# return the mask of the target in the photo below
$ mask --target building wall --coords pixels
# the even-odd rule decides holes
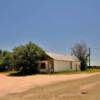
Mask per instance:
[[[72,70],[74,70],[79,71],[80,69],[80,62],[72,62]]]
[[[67,71],[75,70],[76,71],[80,70],[80,62],[76,62],[64,61],[60,61],[54,60],[54,72]]]
[[[71,70],[70,62],[68,61],[62,61],[54,60],[54,72],[58,72],[63,71]]]
[[[46,68],[44,69],[40,69],[41,67],[39,69],[40,72],[49,73],[58,72],[65,71],[69,71],[73,70],[77,71],[80,70],[80,62],[67,61],[57,60],[49,59],[45,61],[40,62],[43,63],[47,64],[46,65]]]
[[[53,73],[54,71],[54,60],[53,59],[49,59],[48,62],[48,71],[49,73]]]

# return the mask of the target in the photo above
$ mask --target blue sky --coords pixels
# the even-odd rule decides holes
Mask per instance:
[[[17,45],[27,43],[28,41],[32,41],[40,46],[45,50],[47,51],[64,53],[68,52],[73,45],[78,42],[82,41],[86,42],[89,47],[94,48],[100,48],[100,0],[0,0],[0,48],[10,50]],[[96,50],[94,56],[94,61],[97,57],[99,60],[100,56],[99,50]]]

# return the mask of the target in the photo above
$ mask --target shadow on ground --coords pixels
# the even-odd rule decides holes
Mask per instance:
[[[36,73],[29,73],[17,72],[10,72],[12,73],[8,74],[8,76],[15,77],[20,77],[25,76],[36,75]]]

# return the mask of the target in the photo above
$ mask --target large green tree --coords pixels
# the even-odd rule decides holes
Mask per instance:
[[[31,42],[27,43],[29,44],[21,45],[19,46],[14,48],[13,50],[12,57],[13,66],[16,67],[17,70],[25,74],[32,74],[32,73],[37,71],[38,62],[43,59],[45,59],[46,55],[44,51],[38,46],[35,44]]]

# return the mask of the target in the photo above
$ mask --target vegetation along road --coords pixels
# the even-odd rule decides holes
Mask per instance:
[[[33,87],[35,88],[30,88],[30,89],[20,93],[11,93],[7,95],[0,97],[0,100],[100,100],[100,74],[95,74],[93,75],[88,77],[80,78],[81,79],[68,80],[56,82],[55,83],[41,86]],[[59,78],[59,75],[58,76]]]

